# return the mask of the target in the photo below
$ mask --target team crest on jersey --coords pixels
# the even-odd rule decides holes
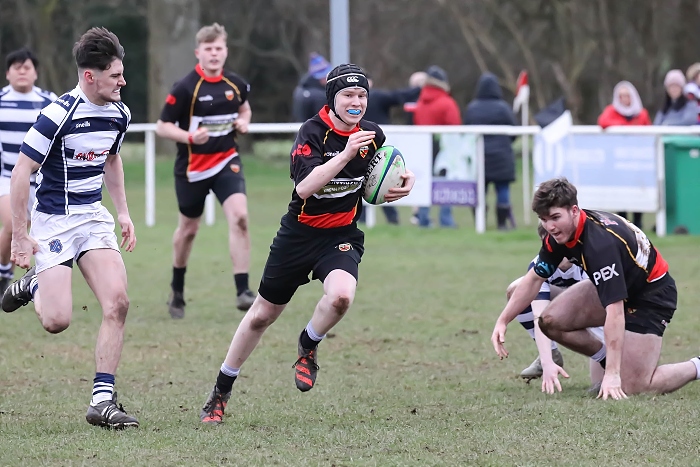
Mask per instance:
[[[230,166],[231,170],[235,173],[239,173],[240,171],[240,166],[236,164],[231,164]]]
[[[234,99],[234,91],[232,90],[226,90],[225,92],[225,96],[229,101]]]
[[[49,249],[51,252],[56,253],[60,253],[62,250],[62,244],[59,239],[53,239],[48,243]]]
[[[338,245],[338,247],[339,251],[344,252],[346,252],[352,249],[352,246],[348,243],[342,243]]]
[[[369,150],[368,146],[364,146],[359,149],[359,155],[363,158],[365,158],[367,155]]]
[[[607,226],[610,225],[620,225],[616,221],[606,216],[601,216],[601,218],[600,218],[602,223]]]

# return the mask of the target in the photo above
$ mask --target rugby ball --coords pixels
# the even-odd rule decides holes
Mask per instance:
[[[392,146],[383,146],[378,149],[369,163],[368,170],[365,177],[365,182],[363,192],[363,199],[370,204],[376,205],[385,203],[385,196],[391,188],[403,186],[404,179],[400,177],[406,173],[406,169],[403,156],[397,148]]]

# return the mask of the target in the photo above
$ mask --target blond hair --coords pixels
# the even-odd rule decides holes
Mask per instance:
[[[700,63],[693,63],[687,70],[686,75],[687,81],[695,81],[695,80],[700,72]]]
[[[227,37],[227,33],[225,27],[216,22],[214,23],[203,27],[197,32],[196,37],[197,45],[204,43],[209,43],[221,38],[226,41]]]

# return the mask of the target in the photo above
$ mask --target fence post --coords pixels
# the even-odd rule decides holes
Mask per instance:
[[[657,134],[656,138],[657,142],[656,158],[657,156],[657,180],[659,203],[656,215],[656,232],[659,237],[663,237],[667,235],[666,228],[667,221],[666,210],[666,191],[665,168],[665,148],[663,142],[663,136]]]
[[[478,134],[477,137],[476,147],[477,151],[477,200],[475,225],[477,233],[484,233],[486,229],[486,206],[485,167],[484,144],[484,134]]]
[[[526,226],[530,225],[530,203],[532,195],[530,183],[531,182],[530,169],[529,140],[529,135],[525,134],[521,134],[522,160],[523,196],[523,221]],[[521,122],[522,126],[527,126],[529,123],[528,99],[522,103]]]
[[[155,130],[145,130],[145,189],[146,225],[150,227],[155,226],[156,181],[156,173],[155,169],[156,157]]]
[[[210,191],[208,195],[206,196],[205,201],[205,222],[207,226],[211,226],[215,223],[215,219],[216,213],[215,215],[216,200],[215,195]]]

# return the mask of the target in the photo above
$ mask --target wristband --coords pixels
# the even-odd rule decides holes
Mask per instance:
[[[193,143],[193,136],[190,132],[190,134],[188,134],[188,142],[191,146]]]

